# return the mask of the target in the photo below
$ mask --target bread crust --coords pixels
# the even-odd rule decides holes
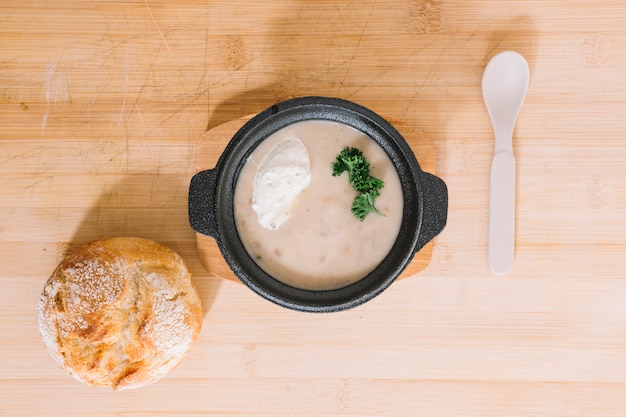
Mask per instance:
[[[44,342],[53,359],[65,370],[79,381],[96,386],[110,386],[115,390],[137,388],[156,382],[182,361],[200,332],[202,321],[202,307],[189,273],[181,257],[170,249],[156,242],[139,238],[123,237],[91,242],[69,255],[60,263],[46,283],[38,307],[39,328]]]

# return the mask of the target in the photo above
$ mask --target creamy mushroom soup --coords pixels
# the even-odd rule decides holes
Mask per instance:
[[[272,134],[255,149],[242,168],[236,185],[234,199],[234,214],[238,233],[247,251],[260,267],[273,277],[291,286],[311,290],[328,290],[346,286],[362,278],[377,267],[389,252],[398,235],[403,213],[403,199],[400,181],[396,171],[385,151],[373,140],[350,126],[326,120],[311,120],[292,124]],[[346,172],[338,176],[333,176],[332,164],[345,146],[360,149],[370,165],[370,175],[384,181],[384,185],[375,201],[375,207],[381,213],[369,213],[362,222],[352,214],[351,208],[357,192],[353,190]]]

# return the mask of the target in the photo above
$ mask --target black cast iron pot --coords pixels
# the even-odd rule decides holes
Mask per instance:
[[[198,172],[191,180],[189,192],[189,217],[192,228],[198,232],[215,238],[226,261],[234,273],[242,282],[259,295],[281,306],[296,310],[314,312],[330,312],[343,310],[357,306],[375,297],[388,287],[401,273],[420,249],[442,231],[446,223],[448,199],[446,185],[440,178],[421,170],[412,150],[398,131],[379,115],[355,103],[335,98],[315,97],[304,97],[285,101],[268,108],[251,119],[235,134],[218,161],[214,169]],[[240,170],[248,157],[259,143],[275,132],[290,124],[311,119],[321,119],[343,123],[357,129],[372,138],[386,151],[396,168],[401,182],[404,200],[403,217],[399,234],[389,254],[371,273],[351,285],[337,289],[322,291],[303,290],[286,285],[270,276],[254,262],[245,249],[239,237],[235,224],[233,199],[235,187]]]

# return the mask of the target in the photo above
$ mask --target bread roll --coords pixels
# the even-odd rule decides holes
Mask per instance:
[[[123,237],[92,242],[66,257],[59,265],[46,283],[38,307],[39,328],[44,342],[55,361],[79,381],[96,386],[110,386],[115,390],[140,387],[154,382],[164,376],[184,358],[200,331],[202,319],[201,303],[182,258],[174,252],[161,244],[144,239]]]

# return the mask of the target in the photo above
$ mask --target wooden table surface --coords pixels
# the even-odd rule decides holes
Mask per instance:
[[[364,416],[492,417],[625,416],[626,406],[626,4],[623,0],[329,1],[76,1],[8,0],[0,5],[0,410],[2,416]],[[187,221],[187,188],[195,169],[196,142],[208,129],[263,109],[281,100],[307,94],[347,98],[395,119],[418,126],[435,142],[437,174],[449,184],[449,225],[436,240],[430,265],[419,274],[395,283],[379,297],[355,310],[328,315],[292,312],[265,301],[241,285],[212,276],[198,261],[195,236]],[[204,328],[191,353],[179,367],[153,386],[118,393],[77,383],[57,367],[46,352],[37,329],[36,306],[45,281],[65,253],[91,240],[127,234],[157,240],[178,251],[189,265],[205,307]],[[518,164],[516,261],[511,274],[494,277],[487,264],[488,177],[493,144],[491,127],[481,96],[480,80],[486,63],[496,53],[510,48],[524,54],[531,68],[530,88],[515,131],[514,146]]]

